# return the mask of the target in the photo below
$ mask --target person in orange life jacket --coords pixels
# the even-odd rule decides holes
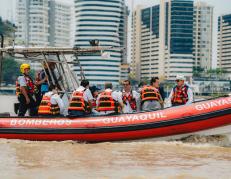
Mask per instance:
[[[163,101],[164,101],[166,96],[165,95],[164,89],[162,85],[160,83],[159,77],[154,77],[153,76],[152,81],[156,81],[156,83],[155,83],[157,87],[158,88]]]
[[[90,90],[93,97],[92,109],[92,113],[96,115],[97,113],[98,115],[98,111],[96,111],[96,101],[99,94],[100,89],[95,86],[91,86],[93,87],[89,87]]]
[[[85,116],[90,114],[92,109],[93,97],[90,90],[89,89],[89,81],[87,80],[83,80],[82,79],[81,84],[72,94],[72,95],[69,106],[68,111],[69,116],[72,117]]]
[[[138,92],[141,93],[142,88],[148,84],[144,81],[141,81],[138,86]]]
[[[42,100],[42,101],[40,105],[38,110],[38,114],[44,116],[55,116],[64,115],[64,110],[65,110],[63,101],[60,96],[59,96],[57,87],[53,87],[52,91],[50,91],[44,94]]]
[[[176,80],[177,85],[172,89],[169,97],[169,101],[171,101],[172,106],[178,106],[187,104],[191,104],[193,101],[193,93],[191,89],[188,85],[185,84],[185,79],[183,75],[177,75]]]
[[[123,113],[132,113],[136,111],[139,112],[140,110],[140,94],[137,92],[133,90],[132,89],[131,84],[129,80],[125,80],[124,82],[123,80],[123,88],[121,92],[122,99],[124,104]]]
[[[144,86],[141,91],[142,111],[150,111],[157,110],[162,108],[163,101],[158,88],[159,88],[159,80],[156,78],[152,78],[150,82],[150,86]]]
[[[100,115],[106,115],[108,114],[119,113],[121,108],[122,110],[124,105],[123,102],[122,97],[118,91],[113,91],[112,88],[113,88],[112,83],[105,83],[105,90],[98,95],[96,103],[97,107],[97,111],[99,111]]]
[[[36,91],[36,87],[32,79],[29,75],[30,69],[30,65],[28,64],[22,64],[20,67],[20,72],[23,74],[17,78],[16,85],[16,95],[18,96],[19,106],[18,116],[22,117],[25,116],[27,110],[29,109],[29,115],[32,116],[36,116],[37,114],[37,105],[35,95]]]

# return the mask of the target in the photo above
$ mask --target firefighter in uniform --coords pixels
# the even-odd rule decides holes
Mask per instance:
[[[130,81],[129,80],[125,80],[123,83],[123,88],[121,92],[122,98],[124,104],[123,113],[128,113],[139,112],[140,110],[140,94],[137,92],[133,90],[132,90]]]
[[[72,95],[69,106],[68,111],[68,113],[70,117],[74,117],[85,116],[90,114],[92,110],[93,97],[90,90],[89,89],[89,81],[87,80],[83,80],[82,79],[81,84],[72,94]]]
[[[187,104],[191,104],[193,101],[193,93],[191,89],[188,85],[185,84],[185,79],[183,75],[177,75],[176,80],[177,85],[172,89],[169,97],[169,101],[171,101],[172,106],[178,106]]]
[[[119,92],[117,91],[113,91],[112,88],[112,83],[105,83],[105,90],[99,94],[99,95],[96,102],[97,108],[97,110],[100,114],[101,115],[116,114],[121,112],[121,108],[122,110],[124,105],[122,99],[122,98]]]
[[[158,88],[158,82],[156,78],[152,78],[150,84],[152,85],[148,86],[144,86],[141,90],[141,102],[142,110],[145,111],[151,111],[161,109],[163,104],[163,101]]]
[[[64,109],[65,111],[64,104],[58,93],[58,89],[56,88],[55,88],[50,91],[44,94],[42,98],[41,104],[39,105],[38,114],[42,116],[59,116],[64,114]]]
[[[37,114],[37,105],[35,96],[36,92],[36,87],[32,79],[29,75],[30,69],[30,65],[28,64],[22,64],[20,67],[20,72],[23,74],[17,78],[16,85],[16,95],[18,96],[19,106],[18,116],[24,116],[28,108],[29,110],[29,115],[32,116],[36,116]]]

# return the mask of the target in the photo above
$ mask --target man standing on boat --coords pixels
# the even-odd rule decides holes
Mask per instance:
[[[120,113],[120,112],[123,108],[124,105],[123,102],[122,98],[119,92],[117,91],[113,91],[112,88],[112,83],[105,83],[105,90],[102,92],[100,94],[97,99],[96,103],[97,107],[97,111],[99,111],[100,115],[104,115],[116,113]]]
[[[169,101],[171,101],[172,106],[177,106],[191,104],[193,101],[193,93],[191,89],[188,85],[185,84],[185,77],[182,75],[177,75],[176,77],[176,81],[177,85],[172,89],[169,97]]]
[[[139,112],[140,110],[140,94],[137,92],[133,90],[132,89],[131,84],[129,80],[125,80],[123,83],[123,88],[121,92],[122,99],[124,104],[123,113],[128,113]]]
[[[159,91],[159,82],[158,78],[152,78],[150,82],[150,86],[144,86],[141,91],[141,100],[142,110],[145,111],[151,111],[161,109],[163,104],[163,101]]]
[[[28,64],[22,64],[20,67],[20,72],[23,74],[17,78],[16,85],[16,94],[18,97],[19,103],[19,107],[18,116],[25,116],[27,109],[31,109],[29,111],[29,115],[32,116],[36,116],[37,114],[37,106],[35,94],[36,94],[36,87],[32,79],[29,75],[30,69],[30,65]]]
[[[73,117],[84,116],[88,115],[91,113],[92,109],[93,97],[90,90],[89,89],[89,81],[87,80],[82,80],[80,85],[73,93],[70,102],[69,106],[68,111],[69,116]]]

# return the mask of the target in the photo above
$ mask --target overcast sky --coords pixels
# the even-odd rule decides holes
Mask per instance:
[[[231,1],[229,0],[203,0],[201,1],[206,2],[210,5],[214,7],[214,34],[213,32],[214,42],[213,47],[214,55],[213,53],[214,61],[216,58],[216,48],[217,42],[216,44],[217,34],[217,19],[219,15],[226,14],[230,14],[231,12]],[[17,0],[0,0],[0,15],[3,19],[7,19],[13,22],[14,22],[15,18],[15,5]],[[141,4],[148,7],[154,5],[159,4],[160,0],[133,0],[134,6],[135,7],[136,5]],[[132,0],[126,0],[126,2],[130,9],[132,9]],[[73,3],[74,0],[57,0],[67,3]],[[194,0],[197,1],[199,0]]]

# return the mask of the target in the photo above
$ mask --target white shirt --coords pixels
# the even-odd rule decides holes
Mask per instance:
[[[83,87],[84,86],[80,86],[75,90],[79,92],[84,91],[83,96],[84,100],[87,102],[94,100],[93,99],[93,97],[90,90]]]
[[[118,102],[121,103],[123,103],[121,94],[119,93],[121,92],[116,91],[112,91],[112,89],[106,89],[105,92],[113,92],[111,94],[113,99]],[[103,112],[100,112],[100,114],[109,114],[115,112],[113,111],[107,111]],[[96,105],[98,106],[100,97],[101,94],[99,94],[96,101]]]
[[[140,104],[140,94],[137,92],[133,90],[132,93],[132,94],[133,98],[135,98],[137,109],[137,111],[140,111],[140,106],[139,108]],[[133,111],[133,110],[130,105],[129,101],[127,100],[125,105],[124,103],[123,113],[132,113]],[[123,94],[127,96],[129,96],[131,93],[131,92],[128,92],[128,93],[123,90],[124,91],[120,92],[121,97],[122,99]]]
[[[24,76],[19,76],[18,78],[18,82],[20,86],[24,87],[27,86],[26,80]]]
[[[56,105],[57,103],[60,109],[60,114],[64,114],[64,112],[65,110],[63,101],[58,94],[55,94],[51,91],[48,92],[43,95],[50,97],[50,100],[51,104]]]
[[[187,101],[186,105],[193,103],[193,93],[191,88],[189,86],[187,92],[188,97],[188,101]],[[174,90],[173,92],[174,87],[171,91],[171,92],[168,99],[169,103],[171,103],[171,100],[174,94]]]

